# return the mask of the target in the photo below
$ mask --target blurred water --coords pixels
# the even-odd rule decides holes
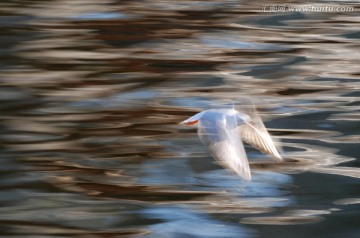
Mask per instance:
[[[1,1],[0,76],[0,147],[1,153],[0,182],[0,237],[278,237],[359,237],[359,151],[360,87],[358,66],[360,58],[358,49],[359,31],[358,2],[330,2],[354,7],[355,12],[262,12],[262,4],[249,1],[159,1],[96,1],[92,0],[14,1]],[[283,141],[286,161],[274,164],[258,151],[247,148],[253,173],[253,181],[247,183],[216,164],[197,138],[196,129],[179,127],[177,123],[201,110],[241,101],[244,96],[253,98],[273,135]]]

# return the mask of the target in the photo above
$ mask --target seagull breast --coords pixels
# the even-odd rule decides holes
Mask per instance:
[[[198,134],[202,142],[208,149],[212,156],[223,166],[228,168],[233,171],[241,177],[247,180],[251,180],[251,175],[248,161],[242,141],[240,139],[236,129],[241,122],[238,117],[240,116],[235,110],[227,109],[213,109],[211,110],[205,111],[198,123]]]

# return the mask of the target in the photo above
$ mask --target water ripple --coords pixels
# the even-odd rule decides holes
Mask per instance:
[[[353,222],[357,217],[359,167],[358,160],[359,125],[358,20],[353,13],[262,12],[260,3],[210,0],[204,1],[103,1],[85,0],[79,1],[55,0],[50,2],[29,1],[2,3],[0,51],[2,58],[0,65],[0,138],[1,162],[0,211],[1,232],[2,236],[65,237],[184,237],[287,237],[312,236],[315,222],[320,237],[351,237],[358,229]],[[275,163],[257,151],[246,147],[253,175],[253,182],[242,181],[214,162],[197,137],[195,128],[181,128],[177,123],[199,111],[236,104],[244,104],[248,98],[253,99],[270,132],[284,144],[284,162]]]

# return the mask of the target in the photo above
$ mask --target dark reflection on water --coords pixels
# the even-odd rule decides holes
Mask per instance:
[[[320,237],[356,237],[359,199],[359,88],[358,19],[355,12],[307,13],[303,12],[263,13],[259,3],[231,1],[79,1],[6,1],[1,4],[0,91],[0,145],[2,165],[0,169],[1,237],[291,237],[313,236],[314,232]],[[214,163],[197,138],[196,129],[179,127],[176,123],[201,110],[240,101],[245,97],[253,97],[272,135],[284,141],[285,162],[274,163],[257,151],[247,148],[253,174],[253,182],[243,181]]]

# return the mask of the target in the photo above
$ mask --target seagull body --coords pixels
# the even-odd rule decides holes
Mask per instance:
[[[197,124],[198,128],[198,134],[203,144],[208,147],[208,149],[212,156],[223,166],[228,168],[244,179],[251,180],[251,176],[249,164],[242,140],[275,159],[281,161],[282,159],[273,141],[265,127],[261,119],[254,109],[251,113],[243,113],[233,109],[223,108],[221,109],[212,109],[203,111],[195,115],[180,123],[182,125],[193,125]]]

